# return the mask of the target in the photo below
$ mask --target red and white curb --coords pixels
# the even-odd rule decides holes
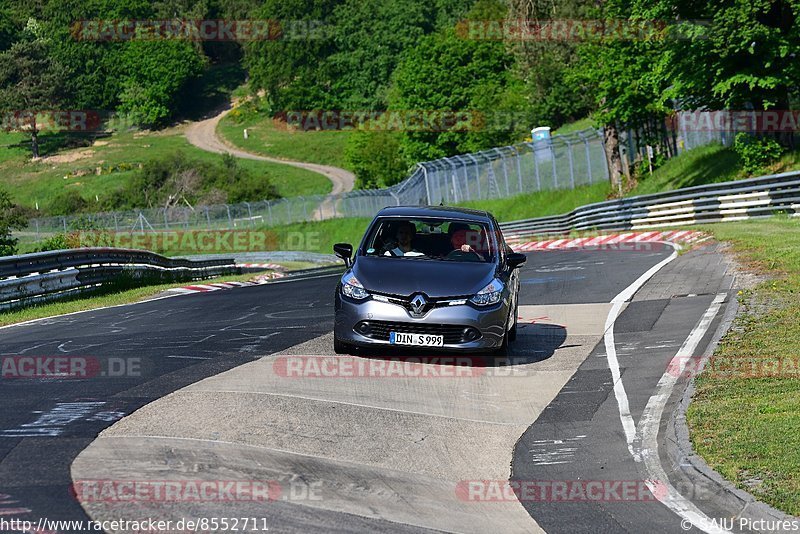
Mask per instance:
[[[285,267],[279,264],[269,263],[237,263],[238,266],[246,268],[254,268],[271,269],[277,271],[284,271]]]
[[[229,289],[237,287],[245,287],[265,284],[270,280],[284,277],[286,274],[279,272],[273,272],[261,275],[252,281],[244,282],[218,282],[206,284],[195,284],[177,288],[173,288],[166,291],[170,293],[185,294],[208,292],[224,289]]]
[[[184,294],[215,291],[222,289],[228,289],[236,287],[240,287],[258,285],[256,282],[216,282],[218,283],[200,284],[195,284],[182,287],[169,289],[168,292],[173,293]]]
[[[619,248],[620,244],[644,243],[668,241],[673,242],[682,242],[695,244],[708,240],[711,236],[699,231],[652,231],[650,232],[634,232],[575,238],[568,238],[523,242],[511,243],[510,245],[513,250],[520,252],[547,250]]]

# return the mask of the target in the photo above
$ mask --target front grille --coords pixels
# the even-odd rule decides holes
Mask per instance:
[[[401,306],[413,316],[425,316],[431,309],[451,306],[451,302],[460,301],[466,301],[470,297],[433,298],[424,296],[427,302],[422,310],[418,315],[414,312],[411,306],[411,300],[415,297],[416,293],[408,297],[386,294],[382,294],[378,293],[378,300],[383,300],[390,303]]]
[[[411,333],[433,335],[443,335],[443,340],[444,344],[458,344],[463,342],[462,337],[465,329],[470,327],[463,325],[435,324],[425,323],[411,323],[384,321],[372,321],[364,321],[369,324],[369,332],[366,336],[374,339],[388,341],[390,332]]]

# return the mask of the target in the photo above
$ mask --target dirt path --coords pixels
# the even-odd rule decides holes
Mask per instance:
[[[241,150],[227,143],[217,135],[216,128],[219,122],[230,110],[229,108],[211,118],[190,124],[185,131],[186,138],[193,145],[204,150],[217,153],[228,153],[240,158],[273,162],[297,167],[321,174],[328,178],[333,186],[330,195],[336,195],[350,191],[354,188],[355,178],[354,174],[347,170],[331,166],[274,158],[255,154]],[[333,200],[328,198],[320,207],[315,217],[317,219],[326,218],[329,206],[325,207]]]

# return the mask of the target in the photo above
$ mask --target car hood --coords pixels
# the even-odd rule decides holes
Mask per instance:
[[[488,284],[494,278],[496,265],[492,263],[460,262],[440,261],[436,260],[391,258],[359,256],[353,268],[354,274],[365,289],[380,293],[402,296],[408,296],[420,292],[434,298],[465,296],[475,294]]]

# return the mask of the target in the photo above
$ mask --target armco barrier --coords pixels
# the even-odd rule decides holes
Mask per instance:
[[[103,248],[76,249],[53,251],[0,258],[0,310],[14,308],[71,295],[117,281],[124,275],[135,279],[147,278],[158,281],[188,281],[204,279],[222,275],[238,273],[239,269],[232,259],[218,259],[198,261],[167,258],[151,252],[139,250]]]
[[[749,179],[697,186],[660,193],[638,196],[586,205],[562,215],[516,221],[500,224],[504,234],[511,241],[534,235],[566,234],[573,231],[650,229],[693,224],[740,220],[770,216],[779,213],[794,215],[800,214],[800,172],[789,172]]]

